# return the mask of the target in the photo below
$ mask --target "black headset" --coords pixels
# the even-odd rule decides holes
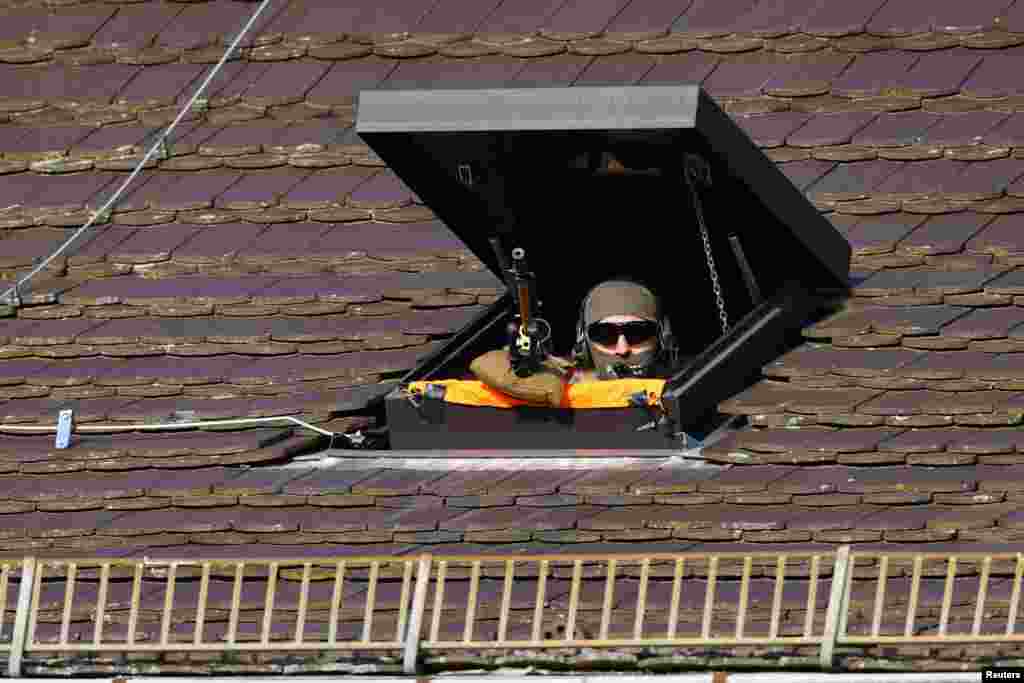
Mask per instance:
[[[615,277],[597,284],[588,291],[580,306],[576,331],[576,339],[573,348],[573,359],[578,367],[583,367],[593,365],[593,360],[587,337],[585,317],[587,306],[594,291],[603,283],[609,281],[615,281],[628,282],[643,287],[653,293],[650,287],[638,279],[626,277]],[[670,322],[659,299],[659,317],[657,321],[659,346],[654,363],[668,355],[672,363],[676,363],[677,348],[675,338],[671,330]]]

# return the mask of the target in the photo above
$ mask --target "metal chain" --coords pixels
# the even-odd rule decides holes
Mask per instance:
[[[705,222],[700,198],[693,175],[699,173],[705,178],[707,183],[710,184],[710,173],[705,161],[699,158],[688,155],[684,172],[684,176],[692,197],[694,208],[702,240],[713,291],[723,334],[728,333],[729,326],[728,317],[712,251],[708,232]]]

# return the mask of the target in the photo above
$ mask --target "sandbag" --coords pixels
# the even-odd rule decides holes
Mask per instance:
[[[519,377],[513,371],[507,349],[498,349],[484,354],[473,360],[470,366],[471,372],[485,384],[504,394],[530,403],[557,407],[562,405],[566,384],[563,374],[555,367],[545,366],[539,371],[527,377]]]

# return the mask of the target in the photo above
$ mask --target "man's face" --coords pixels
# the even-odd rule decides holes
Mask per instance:
[[[656,345],[657,324],[652,321],[634,315],[615,315],[603,318],[588,329],[588,336],[594,350],[610,355],[615,355],[627,360],[633,354],[653,351]]]

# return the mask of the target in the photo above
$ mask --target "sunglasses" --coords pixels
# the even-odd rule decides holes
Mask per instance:
[[[658,334],[658,323],[651,321],[644,320],[642,321],[631,321],[622,323],[598,322],[591,324],[587,329],[588,338],[592,341],[603,346],[615,346],[621,336],[625,336],[627,343],[632,346],[642,345],[652,340]]]

